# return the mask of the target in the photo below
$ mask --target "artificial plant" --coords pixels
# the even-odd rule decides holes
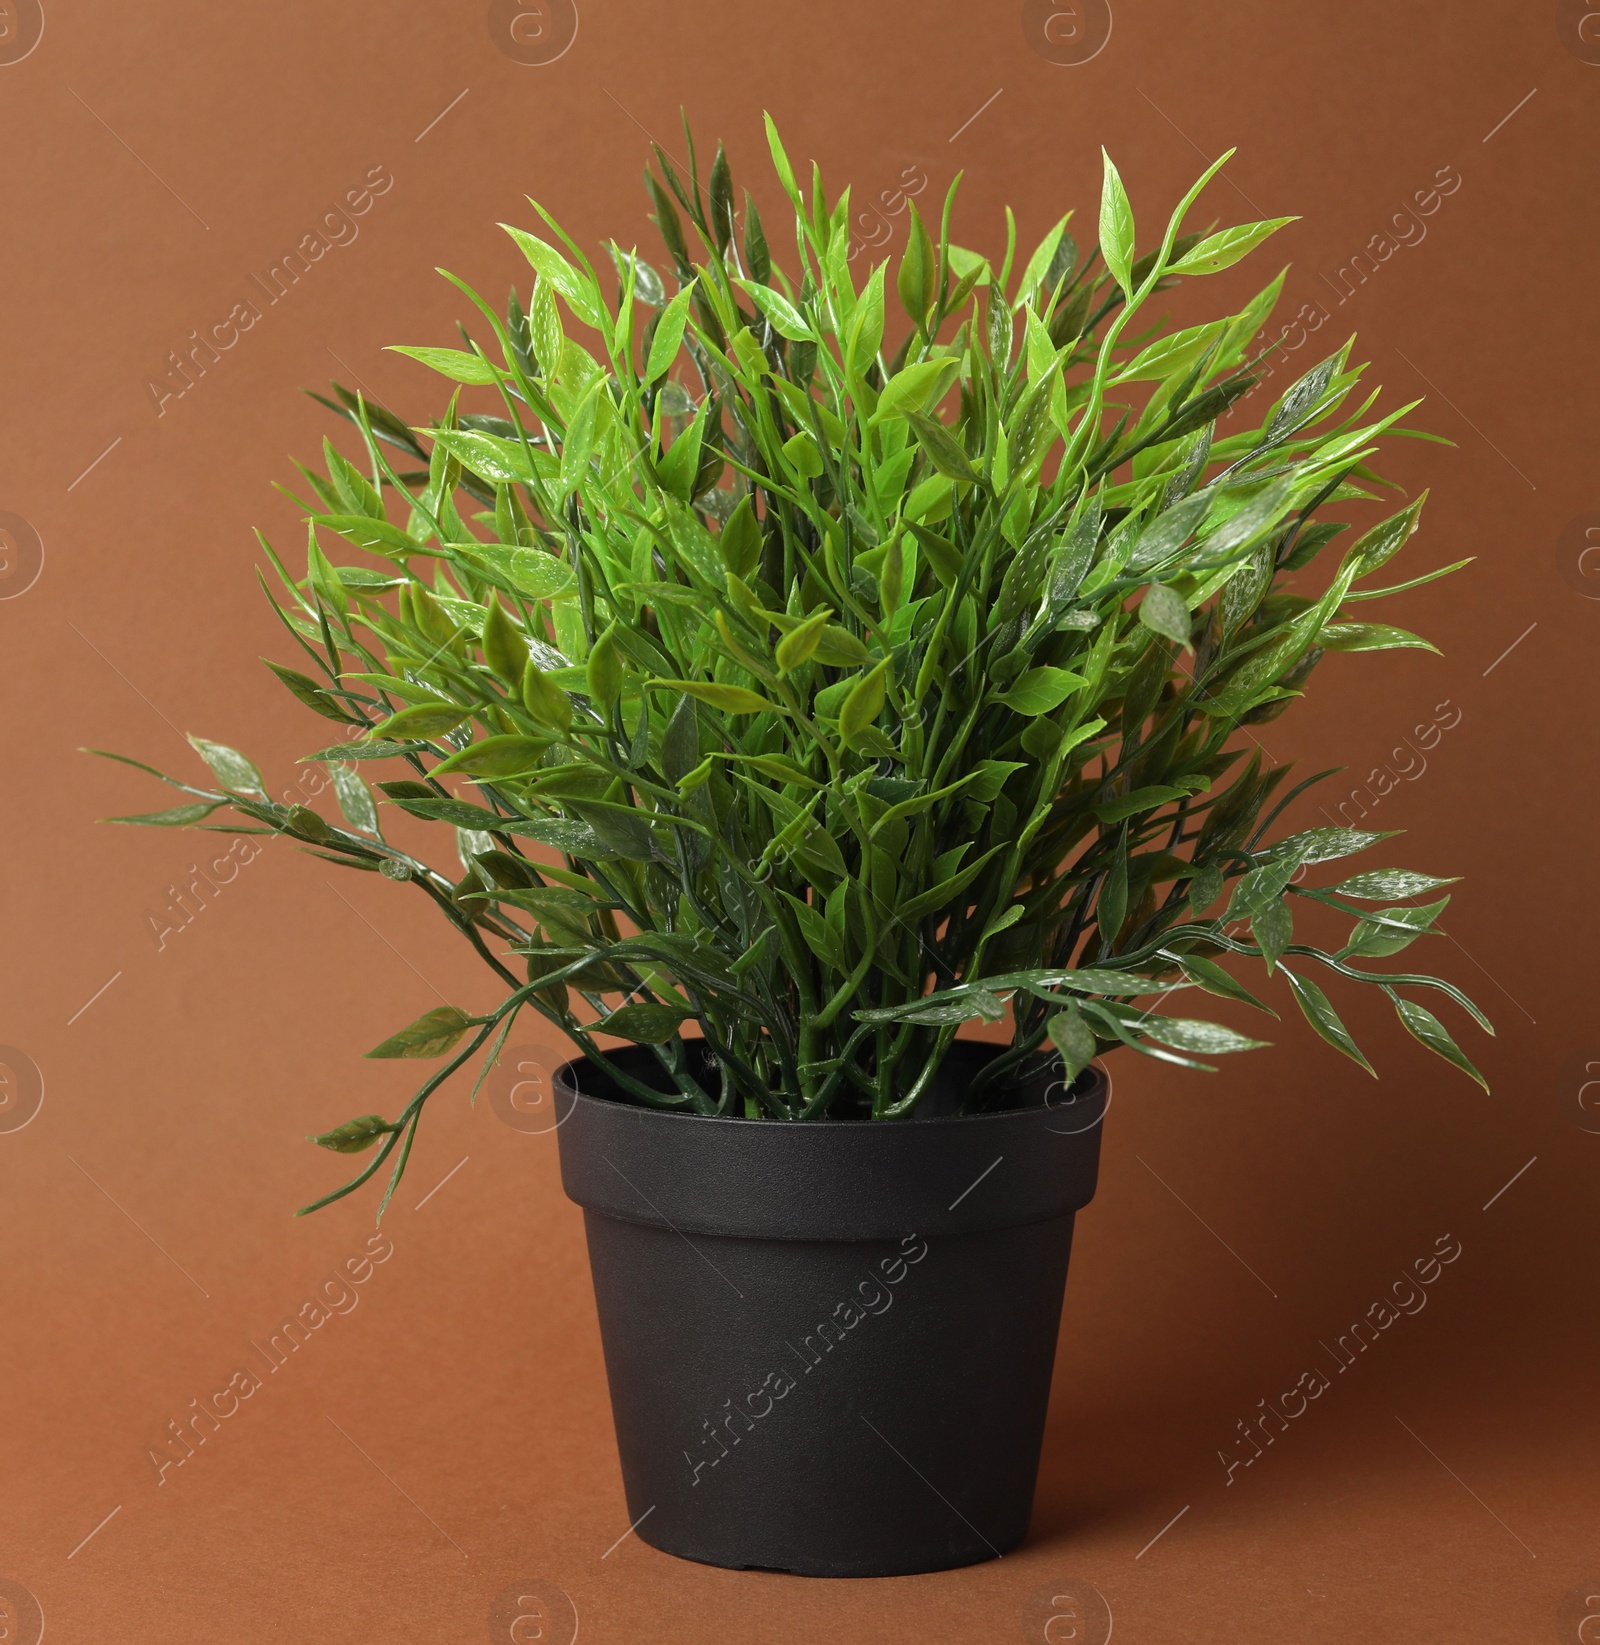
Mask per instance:
[[[521,1010],[545,1016],[640,1103],[756,1119],[897,1119],[914,1113],[962,1023],[1011,1021],[1011,1044],[972,1084],[969,1107],[1003,1100],[1009,1080],[1058,1055],[1069,1077],[1116,1045],[1184,1066],[1261,1042],[1168,1010],[1168,995],[1192,987],[1267,1010],[1218,960],[1239,954],[1280,975],[1317,1034],[1371,1071],[1312,972],[1378,987],[1423,1044],[1481,1078],[1415,990],[1441,991],[1488,1030],[1480,1011],[1448,981],[1369,968],[1437,926],[1442,878],[1389,868],[1313,887],[1305,875],[1388,836],[1333,826],[1272,838],[1273,823],[1300,792],[1250,735],[1300,693],[1324,655],[1426,644],[1358,609],[1457,568],[1373,587],[1417,526],[1421,497],[1331,554],[1345,523],[1321,517],[1382,489],[1367,459],[1411,407],[1376,414],[1344,347],[1297,380],[1254,427],[1244,414],[1282,274],[1235,314],[1180,328],[1146,316],[1157,292],[1233,266],[1288,218],[1196,234],[1184,225],[1217,161],[1141,249],[1122,180],[1106,157],[1097,246],[1084,256],[1063,217],[1019,268],[1012,214],[999,264],[950,240],[954,183],[935,234],[911,205],[906,247],[855,287],[848,256],[849,193],[829,202],[816,167],[804,192],[769,121],[770,152],[795,221],[794,265],[780,270],[753,198],[737,210],[726,156],[646,172],[670,274],[613,244],[603,273],[537,204],[550,238],[509,227],[535,278],[501,313],[450,274],[483,318],[462,349],[401,349],[465,388],[423,427],[341,387],[331,405],[359,431],[358,461],[326,444],[324,472],[310,472],[305,576],[261,542],[288,595],[279,612],[311,671],[270,665],[288,690],[344,733],[309,759],[329,766],[343,820],[273,801],[249,760],[196,738],[216,786],[174,781],[193,803],[129,821],[201,827],[221,807],[330,861],[416,886],[472,945],[505,991],[491,1010],[434,1009],[369,1054],[446,1059],[394,1119],[366,1115],[315,1140],[375,1156],[335,1200],[390,1163],[393,1192],[430,1092],[475,1056],[488,1068]],[[384,836],[381,807],[452,827],[464,873],[447,873]],[[1341,944],[1296,940],[1297,909],[1350,918]],[[605,1035],[652,1047],[655,1078],[606,1056]]]

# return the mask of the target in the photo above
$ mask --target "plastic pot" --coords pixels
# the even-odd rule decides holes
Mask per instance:
[[[946,1569],[1001,1556],[1024,1538],[1031,1510],[1075,1216],[1095,1190],[1106,1081],[1091,1068],[1067,1094],[1058,1079],[1011,1092],[1005,1111],[951,1117],[967,1083],[997,1047],[957,1041],[927,1102],[929,1117],[882,1123],[725,1120],[650,1109],[627,1102],[586,1058],[556,1072],[561,1169],[566,1194],[582,1206],[628,1510],[641,1539],[673,1555],[720,1566],[822,1576],[895,1575]],[[648,1050],[625,1050],[614,1059],[641,1080],[656,1066]]]

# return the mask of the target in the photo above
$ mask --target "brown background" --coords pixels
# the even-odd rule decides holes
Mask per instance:
[[[1593,511],[1596,68],[1580,60],[1578,4],[1119,3],[1106,49],[1075,67],[1030,49],[1049,7],[584,3],[572,49],[544,67],[514,63],[475,4],[139,8],[48,0],[38,49],[0,69],[0,317],[6,357],[0,510],[29,520],[45,546],[41,575],[3,570],[5,975],[0,1034],[46,1081],[38,1117],[0,1137],[1,1578],[37,1595],[53,1640],[487,1639],[490,1602],[511,1584],[560,1584],[591,1642],[1045,1638],[1034,1598],[1093,1583],[1112,1608],[1118,1641],[1578,1640],[1567,1594],[1597,1580],[1593,1221],[1600,1140],[1580,1123],[1584,1060],[1595,1057],[1592,643],[1600,612],[1563,530]],[[1266,742],[1278,757],[1396,773],[1372,821],[1410,831],[1389,861],[1467,877],[1429,958],[1486,1004],[1499,1038],[1461,1032],[1494,1084],[1486,1097],[1408,1040],[1382,1011],[1340,995],[1384,1076],[1375,1084],[1286,1018],[1275,1045],[1210,1077],[1119,1065],[1098,1200],[1080,1220],[1033,1537],[1003,1562],[938,1577],[834,1584],[697,1568],[628,1540],[578,1215],[560,1194],[553,1137],[519,1133],[459,1088],[437,1098],[387,1228],[395,1254],[194,1459],[158,1478],[145,1450],[370,1234],[372,1197],[296,1222],[287,1213],[341,1177],[304,1133],[402,1100],[403,1073],[357,1054],[442,997],[477,1007],[489,993],[418,898],[274,848],[158,949],[148,929],[203,837],[95,827],[94,817],[166,804],[170,790],[74,751],[95,744],[199,773],[176,733],[192,730],[252,752],[280,789],[326,733],[253,660],[288,650],[253,582],[253,525],[294,549],[295,510],[273,491],[332,423],[298,388],[354,380],[421,420],[437,403],[431,380],[383,344],[451,341],[464,303],[431,271],[449,265],[498,300],[528,273],[494,222],[530,222],[533,192],[592,250],[604,234],[651,243],[639,177],[649,128],[676,151],[679,103],[765,201],[773,198],[758,112],[773,109],[794,152],[871,199],[916,164],[938,192],[965,167],[959,239],[994,249],[1008,199],[1030,245],[1068,204],[1093,233],[1101,143],[1115,155],[1146,227],[1222,147],[1241,150],[1206,205],[1225,220],[1304,214],[1206,307],[1293,262],[1280,317],[1319,300],[1331,317],[1295,359],[1302,370],[1356,329],[1373,376],[1457,446],[1400,445],[1389,470],[1435,492],[1411,566],[1476,554],[1472,569],[1381,614],[1427,631],[1445,653],[1333,659]],[[1218,1455],[1258,1399],[1290,1388],[1332,1338],[1445,1233],[1464,1247],[1416,1317],[1404,1318],[1257,1463],[1227,1479]],[[142,382],[376,165],[395,183],[289,295],[160,417]],[[1446,166],[1462,184],[1344,305],[1323,282]],[[1422,760],[1402,743],[1444,703],[1461,716]]]

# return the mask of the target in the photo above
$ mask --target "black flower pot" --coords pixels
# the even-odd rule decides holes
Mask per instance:
[[[1090,1069],[1064,1097],[1059,1081],[1012,1092],[1005,1111],[955,1117],[962,1090],[996,1047],[957,1041],[921,1117],[901,1122],[789,1123],[689,1116],[630,1104],[586,1058],[563,1066],[556,1078],[563,1187],[583,1210],[628,1509],[641,1539],[678,1556],[721,1566],[823,1576],[896,1575],[951,1568],[998,1557],[1022,1541],[1030,1517],[1075,1212],[1093,1197],[1106,1092],[1104,1076]],[[650,1078],[651,1053],[632,1049],[615,1057],[635,1078]]]

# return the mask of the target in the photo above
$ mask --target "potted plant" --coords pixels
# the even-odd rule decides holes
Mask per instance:
[[[502,313],[450,275],[483,318],[464,348],[402,349],[460,387],[424,427],[334,385],[358,444],[305,474],[310,535],[301,577],[262,539],[305,670],[271,664],[283,685],[342,734],[322,751],[343,817],[273,801],[247,758],[194,738],[215,782],[174,780],[184,804],[123,822],[202,827],[223,807],[329,861],[409,884],[431,900],[497,977],[498,1004],[431,1010],[368,1055],[439,1063],[395,1117],[360,1116],[312,1140],[371,1160],[316,1210],[386,1171],[388,1203],[432,1092],[475,1059],[487,1072],[521,1011],[542,1015],[582,1053],[557,1078],[563,1183],[583,1207],[631,1519],[657,1547],[719,1565],[852,1575],[933,1570],[1002,1554],[1026,1532],[1074,1215],[1092,1195],[1106,1085],[1094,1059],[1115,1048],[1193,1068],[1261,1042],[1171,1008],[1184,989],[1268,1010],[1221,960],[1260,960],[1322,1038],[1372,1072],[1316,977],[1376,986],[1429,1049],[1481,1079],[1418,991],[1444,993],[1488,1031],[1484,1016],[1448,981],[1372,967],[1435,928],[1446,880],[1401,869],[1326,869],[1388,836],[1341,827],[1273,832],[1296,795],[1247,729],[1282,712],[1326,654],[1426,645],[1361,608],[1457,568],[1386,581],[1422,498],[1334,550],[1346,523],[1323,518],[1384,489],[1368,458],[1411,407],[1375,414],[1345,346],[1250,419],[1281,274],[1237,313],[1178,329],[1149,315],[1153,295],[1234,264],[1287,220],[1195,233],[1184,226],[1217,161],[1142,246],[1118,172],[1106,158],[1096,247],[1084,256],[1064,217],[1023,261],[1012,216],[998,263],[952,241],[953,184],[936,231],[911,207],[904,253],[855,279],[847,199],[799,182],[769,121],[770,152],[795,225],[795,263],[780,273],[754,200],[737,209],[726,156],[646,173],[670,273],[613,244],[604,275],[541,207],[542,233],[508,229],[535,273]],[[384,836],[381,808],[453,827],[463,872],[445,872]]]

